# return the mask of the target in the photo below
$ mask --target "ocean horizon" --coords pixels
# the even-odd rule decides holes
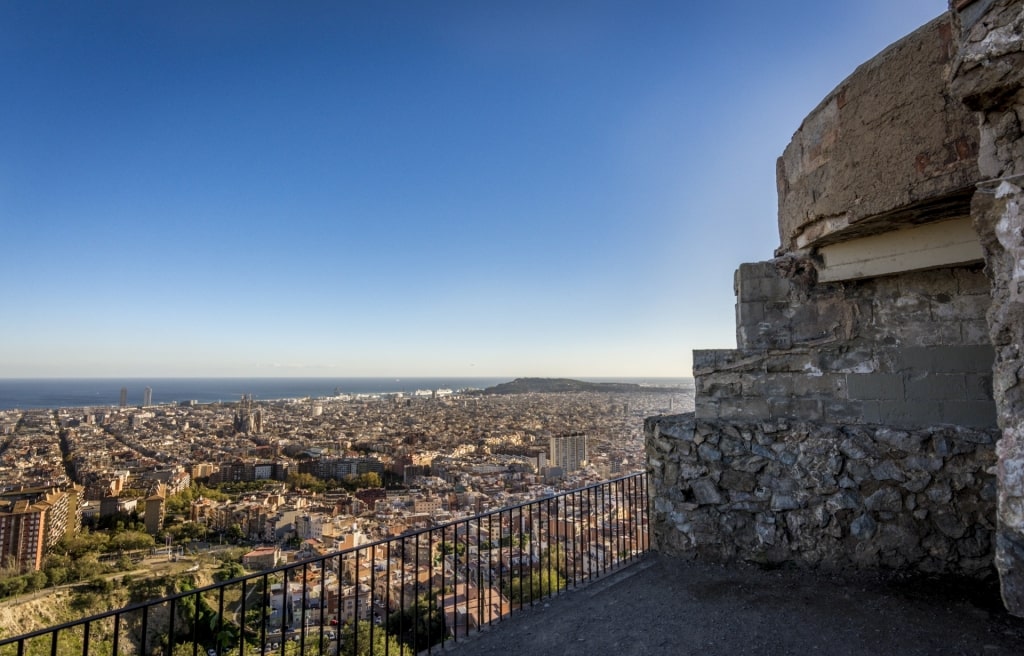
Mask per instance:
[[[271,400],[332,397],[341,394],[383,394],[412,393],[418,390],[450,389],[454,391],[469,389],[482,389],[516,379],[513,377],[306,377],[273,377],[150,378],[136,377],[70,378],[0,378],[0,410],[21,410],[50,408],[117,407],[122,387],[127,391],[126,402],[128,406],[142,406],[145,387],[152,388],[152,405],[176,404],[185,401],[194,401],[198,403],[236,402],[244,395],[251,395],[254,400]],[[691,388],[694,379],[683,377],[628,377],[608,378],[578,377],[577,380],[592,382],[618,382],[655,386]]]

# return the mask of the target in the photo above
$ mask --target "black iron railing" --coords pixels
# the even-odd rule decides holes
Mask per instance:
[[[649,549],[647,476],[641,473],[405,534],[172,595],[19,636],[0,639],[0,656],[86,655],[239,656],[352,654],[413,654],[430,650],[505,618],[514,611],[588,581],[635,559]]]

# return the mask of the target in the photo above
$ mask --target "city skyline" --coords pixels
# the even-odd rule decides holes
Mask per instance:
[[[691,349],[734,347],[732,273],[741,262],[769,259],[777,245],[774,163],[805,115],[863,61],[947,9],[944,0],[799,2],[686,6],[680,2],[307,4],[298,9],[267,3],[84,4],[11,2],[0,6],[0,80],[8,95],[0,123],[0,219],[8,246],[1,261],[0,377],[451,376],[683,377],[691,375]]]

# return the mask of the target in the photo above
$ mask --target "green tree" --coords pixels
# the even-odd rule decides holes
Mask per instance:
[[[234,562],[224,563],[219,569],[214,572],[213,577],[215,581],[220,582],[239,577],[245,575],[245,569],[240,563]]]
[[[98,576],[104,572],[105,568],[99,561],[95,553],[87,553],[73,561],[72,576],[73,580],[86,580]]]
[[[566,580],[554,570],[541,569],[534,570],[527,575],[513,578],[506,586],[505,593],[514,603],[520,603],[524,604],[543,597],[551,595],[566,587]]]
[[[318,493],[325,491],[326,487],[325,483],[314,475],[307,473],[293,472],[288,474],[287,479],[288,485],[294,489],[303,489],[311,492]]]
[[[387,633],[382,627],[374,626],[368,621],[358,621],[355,627],[350,623],[346,623],[341,633],[339,654],[343,656],[382,656],[387,653],[397,655],[402,653],[402,646],[396,637]]]
[[[392,614],[388,619],[387,624],[388,633],[396,636],[415,652],[419,652],[441,641],[444,637],[446,628],[444,614],[437,606],[435,599],[424,595],[419,598],[414,605],[404,609],[400,612]]]
[[[152,549],[155,545],[154,537],[146,533],[132,530],[128,530],[117,534],[110,538],[107,546],[107,550],[112,552],[119,551],[145,550]]]
[[[236,543],[244,539],[245,535],[241,526],[239,523],[232,523],[227,529],[225,533],[225,538],[232,543]]]
[[[376,472],[368,472],[359,476],[357,480],[357,486],[360,488],[377,488],[382,486],[381,476]]]

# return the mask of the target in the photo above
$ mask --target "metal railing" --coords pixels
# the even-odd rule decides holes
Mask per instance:
[[[638,558],[649,549],[647,475],[638,473],[533,501],[296,562],[197,589],[182,590],[168,596],[0,641],[0,656],[137,655],[188,656],[400,655],[427,652],[505,618],[516,610],[585,583]]]

